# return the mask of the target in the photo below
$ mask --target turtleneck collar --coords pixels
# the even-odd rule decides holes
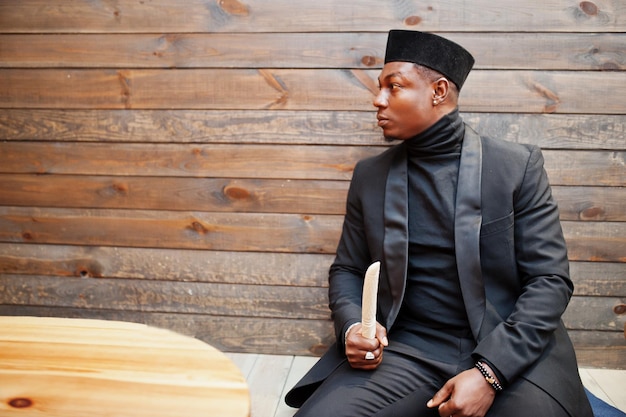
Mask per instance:
[[[464,124],[457,108],[440,119],[434,124],[423,132],[406,141],[407,150],[411,156],[429,156],[456,153],[460,153],[461,146],[464,135]]]

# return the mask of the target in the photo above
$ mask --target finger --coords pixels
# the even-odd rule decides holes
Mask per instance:
[[[453,413],[450,409],[448,402],[443,402],[438,408],[438,412],[441,417],[446,417],[453,416]]]
[[[388,346],[389,342],[388,343],[387,332],[386,330],[382,325],[378,324],[377,325],[376,337],[383,346]]]
[[[446,383],[440,390],[436,392],[432,398],[427,402],[427,407],[431,408],[438,407],[439,407],[450,397],[451,393]]]

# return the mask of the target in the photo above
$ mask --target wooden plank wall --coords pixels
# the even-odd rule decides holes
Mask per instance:
[[[28,314],[116,319],[143,322],[194,335],[226,351],[319,355],[333,340],[327,305],[327,273],[339,235],[347,188],[355,161],[384,150],[371,105],[389,28],[405,28],[437,32],[466,46],[478,60],[461,96],[461,110],[467,122],[483,133],[511,141],[536,143],[543,148],[569,247],[576,293],[565,316],[582,365],[626,367],[625,319],[626,289],[626,4],[621,0],[378,1],[290,0],[54,0],[0,0],[0,315]]]

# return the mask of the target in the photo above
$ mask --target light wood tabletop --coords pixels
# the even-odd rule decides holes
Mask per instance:
[[[71,417],[125,416],[176,417],[214,416],[247,417],[250,413],[250,398],[246,381],[238,367],[222,352],[199,340],[170,331],[140,324],[112,321],[77,319],[1,316],[0,321],[0,416],[48,416]]]

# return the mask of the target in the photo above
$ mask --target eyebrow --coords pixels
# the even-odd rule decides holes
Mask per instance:
[[[382,79],[387,80],[393,77],[399,77],[405,79],[406,79],[403,72],[399,71],[397,71],[386,75],[386,76]],[[380,84],[380,76],[378,79],[378,80]]]

